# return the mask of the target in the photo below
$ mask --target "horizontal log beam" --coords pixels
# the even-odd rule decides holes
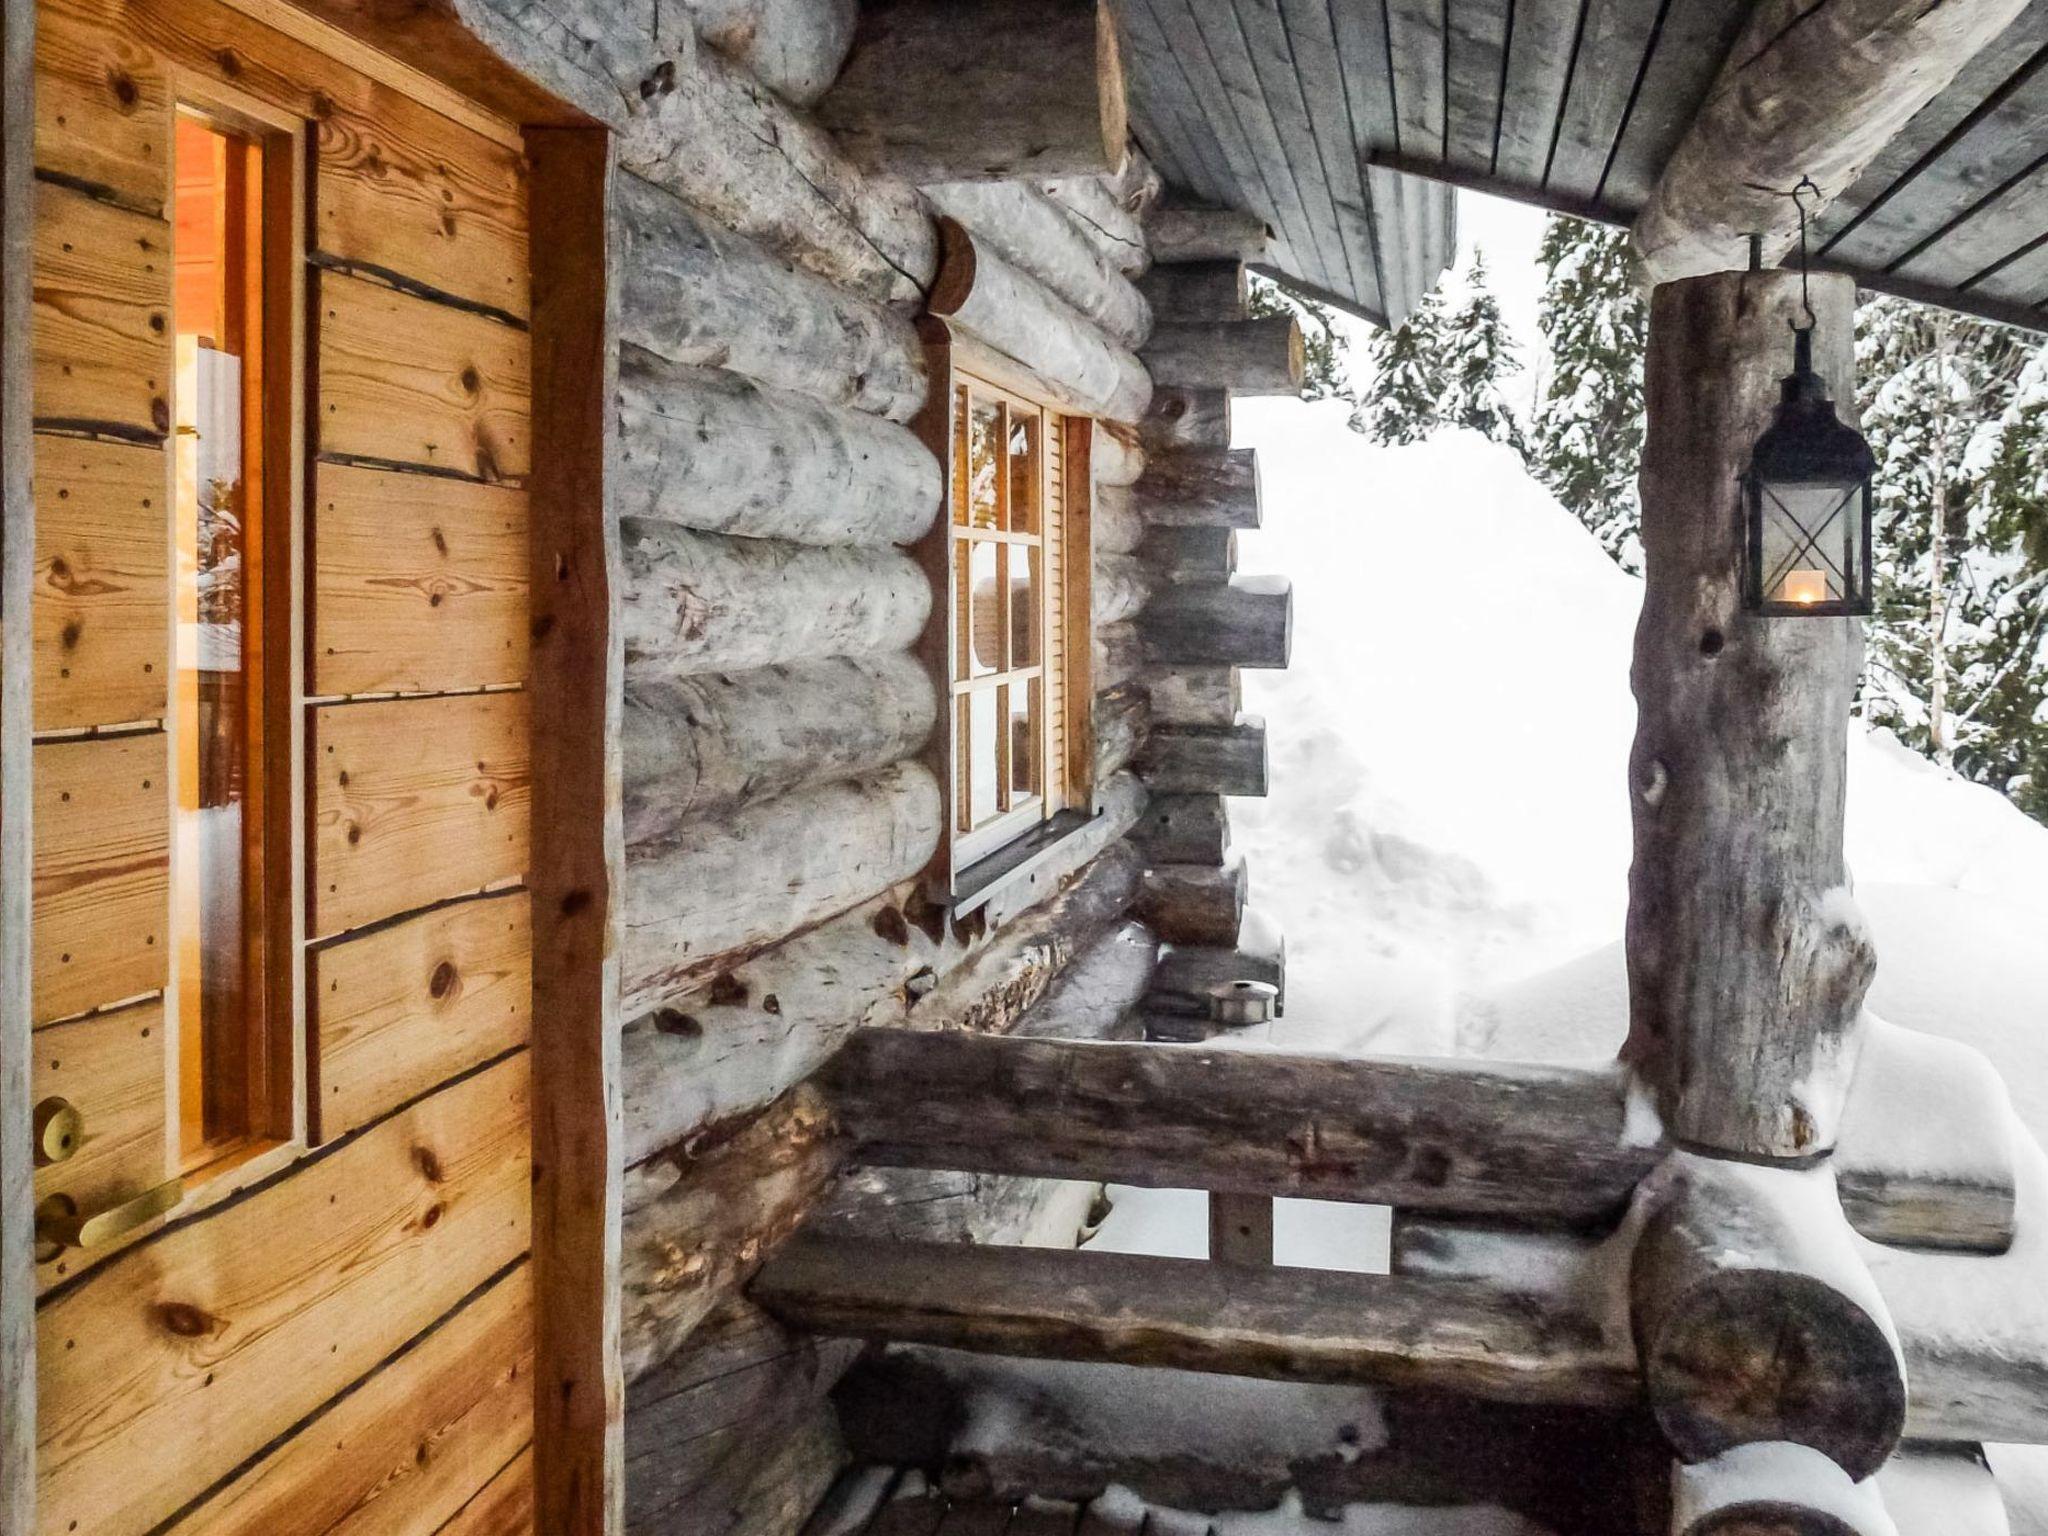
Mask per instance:
[[[1141,678],[1152,695],[1152,720],[1161,725],[1227,728],[1236,724],[1242,712],[1241,674],[1235,666],[1198,666],[1148,667]]]
[[[867,0],[852,51],[834,87],[817,103],[817,116],[863,170],[912,183],[1098,175],[1121,170],[1129,138],[1125,83],[1114,21],[1101,0]]]
[[[1090,240],[1117,269],[1134,278],[1144,273],[1152,261],[1143,222],[1164,187],[1159,175],[1134,142],[1129,148],[1122,170],[1109,176],[1050,178],[1038,183],[1040,190],[1071,214]]]
[[[1305,373],[1304,339],[1298,323],[1291,314],[1234,320],[1158,322],[1139,356],[1159,386],[1198,389],[1223,389],[1238,395],[1298,396]]]
[[[1215,260],[1154,267],[1139,286],[1151,305],[1155,320],[1162,322],[1233,320],[1246,318],[1249,300],[1247,270],[1241,261]]]
[[[617,515],[676,523],[703,531],[785,539],[814,545],[912,543],[923,534],[937,513],[943,488],[938,460],[909,429],[883,418],[751,382],[739,374],[677,365],[637,347],[622,347],[618,396],[618,450],[610,482]]]
[[[1201,1040],[1220,1032],[1210,1017],[1211,992],[1216,986],[1251,980],[1277,988],[1276,1012],[1285,1013],[1286,966],[1285,943],[1278,929],[1255,908],[1248,908],[1241,926],[1238,946],[1231,949],[1176,945],[1161,957],[1145,999],[1146,1024],[1156,1039]]]
[[[852,45],[859,0],[682,0],[700,36],[788,102],[801,107],[813,104],[835,80]]]
[[[1272,232],[1261,218],[1229,208],[1162,208],[1153,210],[1145,228],[1155,261],[1159,264],[1220,261],[1257,263],[1265,259]]]
[[[1185,582],[1161,587],[1146,605],[1140,627],[1155,660],[1171,665],[1224,665],[1258,669],[1286,669],[1291,657],[1293,598],[1291,583],[1281,577],[1237,576],[1222,584]]]
[[[1237,529],[1227,527],[1152,523],[1137,550],[1166,580],[1177,582],[1225,583],[1236,574],[1238,557]]]
[[[1230,848],[1230,825],[1226,801],[1216,794],[1155,795],[1134,831],[1133,839],[1154,861],[1221,865],[1228,859]]]
[[[1151,566],[1134,556],[1098,549],[1093,557],[1091,594],[1092,620],[1097,627],[1135,619],[1151,598],[1157,580]]]
[[[923,192],[936,209],[974,232],[995,254],[1045,285],[1051,292],[1123,345],[1137,347],[1151,331],[1151,307],[1138,288],[1083,234],[1071,215],[1037,189],[1020,182],[945,182],[925,185]]]
[[[1097,693],[1092,710],[1092,725],[1095,741],[1094,773],[1097,784],[1104,783],[1127,766],[1142,748],[1149,728],[1149,699],[1143,688],[1130,683],[1123,683]]]
[[[1765,263],[1775,266],[1794,248],[1800,215],[1788,193],[1805,176],[1820,189],[1807,203],[1808,215],[1846,191],[1883,147],[2025,8],[2027,0],[1848,0],[1816,6],[1789,0],[1759,4],[1667,163],[1634,227],[1633,240],[1651,283],[1746,267],[1748,238],[1760,235]]]
[[[1228,390],[1157,387],[1152,403],[1139,426],[1140,439],[1148,454],[1159,455],[1184,450],[1221,450],[1230,448],[1232,439],[1231,399]]]
[[[1096,627],[1092,639],[1093,679],[1099,691],[1107,692],[1138,680],[1145,667],[1144,649],[1134,621]]]
[[[1134,488],[1136,508],[1147,521],[1164,526],[1255,529],[1261,525],[1262,501],[1256,449],[1225,449],[1161,453],[1150,459],[1146,472]]]
[[[1134,428],[1098,422],[1094,426],[1092,453],[1092,472],[1097,487],[1129,487],[1139,479],[1145,469],[1146,455]]]
[[[1135,911],[1166,943],[1226,947],[1237,944],[1249,888],[1247,864],[1240,858],[1217,864],[1191,863],[1157,863],[1145,869]]]
[[[1154,793],[1214,793],[1233,796],[1263,796],[1268,792],[1269,776],[1266,727],[1262,718],[1247,716],[1226,727],[1160,726],[1152,731],[1137,762],[1138,770]]]
[[[1148,527],[1136,511],[1132,489],[1127,485],[1106,484],[1098,482],[1094,488],[1094,497],[1091,512],[1091,543],[1098,553],[1130,554],[1136,552],[1144,540]]]
[[[790,1325],[821,1334],[926,1343],[985,1353],[1173,1368],[1269,1379],[1359,1384],[1440,1392],[1506,1402],[1612,1406],[1630,1402],[1636,1389],[1632,1347],[1579,1310],[1500,1305],[1500,1297],[1472,1288],[1392,1277],[1293,1269],[1253,1270],[1201,1261],[1028,1248],[799,1237],[768,1262],[751,1286],[753,1299]]]

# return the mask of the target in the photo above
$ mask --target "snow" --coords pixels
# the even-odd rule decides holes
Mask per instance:
[[[1674,1479],[1673,1529],[1682,1530],[1712,1511],[1743,1505],[1798,1502],[1838,1518],[1844,1529],[1870,1536],[1899,1536],[1874,1483],[1855,1484],[1825,1454],[1802,1445],[1778,1442],[1738,1446],[1701,1465],[1681,1468]]]

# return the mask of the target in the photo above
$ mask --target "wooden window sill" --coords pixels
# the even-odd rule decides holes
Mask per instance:
[[[1101,813],[1070,809],[1059,811],[1029,832],[958,871],[952,892],[941,897],[941,902],[958,919],[988,904],[999,894],[1025,883],[1036,881],[1069,842],[1091,825]]]

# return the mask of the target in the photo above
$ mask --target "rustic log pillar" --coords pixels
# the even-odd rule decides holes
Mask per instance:
[[[1267,792],[1269,779],[1266,727],[1263,718],[1245,717],[1226,727],[1176,727],[1153,730],[1138,761],[1140,774],[1155,793],[1212,793],[1235,796],[1263,797]]]
[[[1290,316],[1262,316],[1236,320],[1167,322],[1156,325],[1140,355],[1157,384],[1162,387],[1221,388],[1238,395],[1299,395],[1305,370],[1304,340],[1298,323]]]
[[[1257,529],[1262,519],[1262,501],[1256,449],[1227,449],[1164,453],[1149,461],[1145,476],[1136,484],[1134,501],[1139,513],[1149,521],[1162,526]]]
[[[1810,1159],[1832,1148],[1854,1062],[1855,1031],[1875,957],[1847,890],[1842,848],[1847,719],[1862,656],[1861,625],[1856,619],[1756,618],[1741,609],[1742,518],[1738,480],[1792,364],[1791,320],[1801,314],[1801,281],[1795,272],[1720,273],[1659,287],[1654,296],[1646,372],[1648,427],[1641,480],[1647,583],[1631,675],[1640,718],[1629,770],[1635,831],[1628,932],[1631,1026],[1623,1056],[1650,1085],[1672,1139],[1695,1148],[1761,1159]],[[1853,410],[1853,282],[1843,276],[1813,278],[1815,362],[1840,408]]]
[[[1258,669],[1285,669],[1290,662],[1292,630],[1292,589],[1286,578],[1239,576],[1222,583],[1171,585],[1149,596],[1140,626],[1155,659],[1170,665],[1235,666]]]

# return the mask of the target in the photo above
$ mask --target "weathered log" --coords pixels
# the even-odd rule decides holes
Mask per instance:
[[[1099,691],[1107,691],[1137,680],[1145,666],[1144,650],[1134,622],[1096,627],[1092,643],[1093,679]]]
[[[2012,1245],[2016,1226],[2017,1174],[2014,1124],[2009,1095],[1996,1069],[1977,1051],[1961,1043],[1899,1028],[1871,1016],[1863,1025],[1863,1042],[1844,1112],[1836,1157],[1844,1209],[1856,1231],[1870,1240],[1906,1246],[2001,1255]],[[1916,1124],[1940,1128],[1934,1136],[1902,1134],[1903,1128]]]
[[[1225,665],[1243,668],[1284,669],[1290,664],[1292,628],[1292,586],[1284,577],[1234,576],[1226,583],[1171,583],[1153,593],[1145,605],[1140,629],[1155,660],[1171,665]]]
[[[937,222],[944,261],[928,300],[930,311],[1026,367],[1065,404],[1080,411],[1118,421],[1137,422],[1150,401],[1151,382],[1139,358],[1036,281],[987,249],[959,222],[944,218]]]
[[[1226,583],[1236,574],[1238,551],[1236,530],[1230,527],[1194,525],[1185,526],[1153,523],[1140,546],[1139,553],[1170,582]]]
[[[1149,725],[1149,702],[1145,690],[1133,684],[1122,684],[1097,693],[1092,710],[1095,750],[1094,765],[1096,782],[1103,783],[1127,766],[1143,746]]]
[[[1133,485],[1145,471],[1146,455],[1134,428],[1099,421],[1094,424],[1091,466],[1097,492],[1109,487],[1124,488]]]
[[[1149,460],[1147,471],[1134,488],[1138,510],[1148,521],[1162,525],[1256,529],[1261,524],[1261,490],[1256,450],[1247,448],[1161,453]]]
[[[1248,278],[1242,261],[1220,260],[1157,266],[1147,273],[1140,286],[1157,322],[1235,320],[1246,317],[1249,299]]]
[[[637,1181],[623,1218],[621,1276],[621,1349],[625,1380],[634,1381],[671,1356],[712,1308],[753,1271],[765,1254],[795,1231],[837,1172],[844,1151],[832,1134],[829,1110],[812,1092],[800,1086],[730,1139],[717,1142],[699,1156],[682,1155]]]
[[[629,683],[624,690],[622,743],[625,840],[630,844],[672,835],[685,821],[815,783],[878,771],[919,751],[937,720],[936,691],[924,666],[906,652],[863,657],[834,657],[791,665],[673,680]]]
[[[1140,775],[1155,793],[1204,792],[1236,796],[1265,796],[1269,780],[1265,720],[1249,715],[1226,727],[1163,726],[1151,731],[1137,765]]]
[[[1752,1157],[1805,1159],[1833,1147],[1854,1058],[1853,1034],[1874,965],[1869,937],[1847,892],[1842,848],[1848,717],[1861,667],[1861,625],[1851,618],[1762,619],[1743,611],[1740,478],[1790,367],[1789,323],[1803,315],[1798,273],[1743,273],[1691,279],[1655,291],[1646,368],[1648,423],[1641,482],[1647,583],[1632,672],[1639,719],[1630,765],[1635,840],[1627,934],[1631,1023],[1625,1056],[1652,1086],[1672,1136],[1689,1145]],[[1819,275],[1812,282],[1817,367],[1843,409],[1853,408],[1853,282]]]
[[[1053,178],[1039,182],[1039,189],[1073,216],[1087,237],[1117,269],[1134,278],[1148,269],[1152,259],[1145,237],[1144,218],[1163,187],[1160,178],[1136,144],[1130,145],[1122,171],[1110,176]]]
[[[819,547],[695,532],[672,525],[628,518],[620,522],[626,581],[621,607],[628,679],[634,682],[756,667],[838,654],[866,654],[907,648],[922,631],[931,600],[930,585],[914,560],[887,547]]]
[[[626,102],[628,115],[617,137],[619,166],[680,195],[709,220],[759,242],[796,265],[874,300],[915,303],[937,268],[937,248],[930,221],[912,188],[889,178],[867,176],[846,158],[829,134],[688,29],[675,29],[657,45],[650,34],[645,13],[629,6],[579,10],[578,21],[588,26],[602,10],[608,34],[594,52]]]
[[[1082,233],[1069,214],[1036,189],[1018,182],[945,182],[926,185],[922,190],[937,210],[975,232],[995,254],[1045,285],[1048,290],[1123,345],[1133,347],[1143,342],[1152,327],[1150,306],[1137,288]]]
[[[1157,724],[1181,726],[1229,727],[1236,724],[1242,709],[1241,673],[1232,666],[1148,667],[1140,676],[1152,697],[1152,717]]]
[[[794,791],[717,818],[692,822],[669,837],[629,847],[623,886],[622,1007],[627,1016],[669,1003],[717,972],[804,927],[838,915],[922,870],[936,848],[944,823],[943,796],[928,769],[906,762],[862,778]]]
[[[1151,567],[1133,555],[1118,554],[1098,549],[1093,558],[1091,595],[1093,623],[1098,626],[1118,623],[1133,619],[1145,608],[1153,592],[1155,581]]]
[[[1146,234],[1155,260],[1158,264],[1227,261],[1255,264],[1265,259],[1272,233],[1263,220],[1254,215],[1227,208],[1185,207],[1154,209],[1146,224]]]
[[[852,45],[859,0],[682,0],[699,35],[788,102],[801,107],[813,104],[832,85]]]
[[[1196,389],[1223,389],[1237,395],[1299,395],[1305,368],[1304,340],[1298,323],[1291,315],[1215,321],[1177,321],[1157,323],[1139,357],[1160,386]]]
[[[1136,1039],[1133,1012],[1145,994],[1158,961],[1160,947],[1157,938],[1140,923],[1129,919],[1111,924],[1082,946],[1042,999],[1025,1013],[1014,1032],[1020,1037],[1066,1040]]]
[[[1213,794],[1154,795],[1132,838],[1153,859],[1161,862],[1222,865],[1230,853],[1230,830],[1227,806],[1221,796]]]
[[[1133,494],[1129,486],[1096,484],[1091,512],[1090,539],[1096,552],[1134,554],[1144,540],[1147,526],[1135,509]]]
[[[1237,943],[1248,890],[1248,870],[1242,858],[1215,865],[1193,863],[1152,865],[1146,869],[1136,908],[1137,915],[1167,943],[1229,948]]]
[[[1232,433],[1230,391],[1223,389],[1197,389],[1156,387],[1152,404],[1140,426],[1140,440],[1149,454],[1158,455],[1181,450],[1223,450],[1231,447]]]
[[[1357,1383],[1439,1391],[1489,1400],[1607,1405],[1628,1400],[1636,1385],[1626,1340],[1605,1335],[1597,1319],[1579,1310],[1498,1309],[1497,1298],[1426,1280],[1297,1269],[1241,1269],[1188,1260],[1027,1248],[806,1237],[786,1245],[752,1282],[752,1298],[793,1326],[828,1335],[930,1343],[985,1353],[1156,1366],[1283,1380]]]
[[[1280,989],[1275,1012],[1285,1013],[1285,943],[1277,927],[1255,909],[1248,907],[1240,927],[1240,941],[1234,950],[1178,945],[1162,956],[1144,1003],[1151,1023],[1167,1016],[1207,1024],[1211,988],[1234,981],[1258,981]],[[1190,1038],[1190,1032],[1184,1028],[1172,1031],[1173,1038]],[[1208,1038],[1208,1029],[1193,1033],[1192,1038]]]
[[[1274,1204],[1270,1198],[1210,1194],[1208,1201],[1208,1258],[1215,1263],[1259,1267],[1274,1263]]]
[[[618,451],[611,478],[617,515],[677,523],[697,529],[822,545],[912,543],[930,526],[940,503],[943,476],[934,456],[909,429],[880,418],[752,383],[738,374],[679,366],[631,345],[622,349],[618,395]]]
[[[1652,283],[1743,267],[1750,235],[1762,234],[1764,262],[1774,265],[1796,245],[1800,215],[1787,193],[1805,177],[1820,189],[1807,203],[1808,215],[1844,192],[1900,130],[2025,8],[2026,0],[1952,0],[1932,7],[1919,0],[1857,0],[1810,9],[1790,0],[1773,0],[1757,7],[1664,169],[1634,227],[1634,243]]]
[[[1673,1471],[1671,1530],[1674,1536],[1900,1536],[1874,1479],[1857,1482],[1824,1454],[1800,1444],[1760,1442],[1739,1446],[1699,1464],[1675,1463]]]
[[[1099,0],[867,0],[852,50],[835,86],[817,102],[817,117],[863,169],[915,183],[1096,175],[1118,171],[1124,162],[1128,133],[1124,79],[1114,21]]]
[[[1146,803],[1142,787],[1126,772],[1098,786],[1099,815],[1059,846],[1057,861],[1042,869],[1039,884],[999,893],[982,909],[987,921],[954,924],[913,885],[898,885],[878,897],[704,977],[691,992],[629,1022],[623,1031],[621,1078],[623,1156],[629,1167],[711,1126],[756,1112],[817,1068],[856,1029],[866,1024],[952,1024],[973,1019],[986,1028],[1006,1029],[1041,993],[1090,933],[1110,923],[1135,892],[1137,855],[1118,845]],[[1049,901],[1044,891],[1070,878],[1073,882]],[[969,978],[964,970],[986,954],[990,961]]]
[[[1630,1276],[1631,1308],[1650,1406],[1666,1438],[1685,1461],[1700,1462],[1751,1442],[1790,1441],[1820,1450],[1857,1480],[1875,1473],[1900,1442],[1907,1410],[1905,1366],[1890,1314],[1841,1214],[1832,1170],[1774,1168],[1677,1152],[1639,1194],[1648,1218],[1635,1247]]]
[[[771,385],[902,422],[914,416],[926,394],[924,355],[912,325],[890,310],[808,271],[798,270],[757,242],[732,233],[667,190],[631,174],[617,179],[617,216],[621,242],[620,339],[678,364],[726,369]]]
[[[864,1162],[1113,1181],[1138,1185],[1387,1204],[1418,1212],[1496,1215],[1537,1227],[1612,1222],[1662,1154],[1631,1134],[1615,1072],[1461,1061],[1375,1060],[1116,1043],[1042,1041],[870,1029],[851,1039],[822,1077]]]

